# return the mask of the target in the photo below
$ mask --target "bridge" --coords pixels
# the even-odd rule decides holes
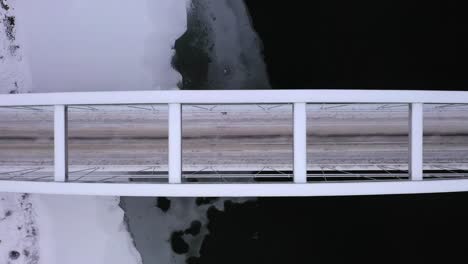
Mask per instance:
[[[139,196],[226,196],[312,196],[428,193],[468,191],[468,151],[465,147],[468,115],[468,92],[451,91],[307,90],[208,90],[202,91],[154,91],[18,94],[0,95],[0,192],[48,193],[54,194]],[[443,126],[445,133],[438,131]]]

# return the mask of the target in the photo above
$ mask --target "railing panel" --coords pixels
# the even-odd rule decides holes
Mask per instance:
[[[424,133],[423,144],[423,157],[424,179],[443,179],[462,178],[467,177],[468,165],[468,104],[424,104],[423,109],[424,116],[423,129]]]
[[[292,181],[293,159],[293,109],[292,104],[249,104],[221,105],[183,105],[183,172],[184,180],[190,182],[247,182]]]
[[[168,106],[163,104],[151,105],[99,105],[69,106],[69,175],[70,181],[89,182],[156,182],[167,183],[168,179]]]
[[[308,161],[309,181],[354,181],[399,180],[408,179],[408,104],[307,104]]]
[[[19,180],[52,181],[54,177],[54,107],[46,106],[44,107],[0,107],[0,180]]]

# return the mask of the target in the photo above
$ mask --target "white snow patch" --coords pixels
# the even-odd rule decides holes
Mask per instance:
[[[18,27],[23,29],[32,77],[33,92],[101,91],[126,90],[176,89],[181,77],[171,66],[174,42],[186,30],[187,0],[75,0],[23,0],[16,2]]]
[[[40,264],[108,264],[142,264],[139,254],[135,248],[131,237],[124,221],[124,212],[119,206],[119,197],[95,197],[48,195],[33,195],[34,207],[37,214],[37,222],[40,232],[39,240],[40,252]]]

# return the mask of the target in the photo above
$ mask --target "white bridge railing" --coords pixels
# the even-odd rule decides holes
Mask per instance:
[[[54,127],[55,161],[54,182],[0,181],[0,191],[73,194],[155,196],[295,196],[411,193],[468,191],[468,180],[463,179],[449,180],[423,180],[423,103],[449,104],[468,104],[468,92],[422,91],[336,90],[247,90],[243,91],[212,90],[208,91],[156,91],[110,92],[31,94],[0,95],[0,107],[17,106],[55,106]],[[294,183],[284,184],[198,184],[182,183],[182,104],[250,104],[252,103],[278,104],[283,103],[293,104],[294,152]],[[307,183],[307,160],[306,103],[362,103],[409,104],[409,181],[384,182],[322,183]],[[81,105],[117,105],[120,104],[169,104],[169,145],[168,184],[135,183],[131,184],[101,183],[67,183],[68,174],[67,125],[67,107]]]

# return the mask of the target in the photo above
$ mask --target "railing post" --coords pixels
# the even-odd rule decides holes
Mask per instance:
[[[182,118],[181,103],[170,103],[169,106],[169,154],[169,169],[168,167],[169,175],[169,183],[181,183],[182,181],[182,124]]]
[[[294,183],[307,183],[307,138],[306,115],[306,103],[294,103],[293,109],[294,109],[293,121],[294,123],[293,127],[294,139],[293,137],[294,145]]]
[[[410,115],[409,122],[409,172],[411,180],[423,180],[423,103],[410,103],[409,114]]]
[[[67,106],[63,105],[55,105],[54,114],[54,181],[59,182],[66,182],[68,179],[68,148],[67,137],[68,129]]]

